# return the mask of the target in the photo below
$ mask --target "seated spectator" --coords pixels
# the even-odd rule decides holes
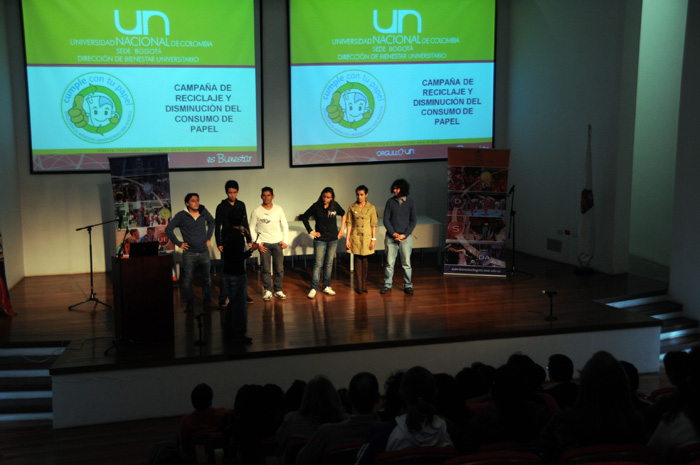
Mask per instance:
[[[675,408],[678,402],[678,398],[681,394],[681,391],[687,388],[686,383],[687,383],[686,370],[689,354],[682,351],[671,351],[666,354],[663,359],[664,369],[670,383],[677,389],[656,398],[650,408],[644,412],[644,417],[648,433],[654,433],[664,414]]]
[[[404,402],[400,394],[400,386],[404,373],[405,372],[398,371],[391,374],[387,379],[384,385],[384,394],[382,407],[378,413],[379,419],[384,422],[388,421],[392,421],[398,416],[405,413],[406,407]]]
[[[465,403],[459,394],[455,378],[448,374],[442,373],[435,375],[436,389],[436,400],[435,405],[437,410],[437,414],[442,417],[448,419],[458,425],[465,424],[468,417],[468,413]]]
[[[639,373],[636,367],[632,363],[625,361],[620,361],[620,363],[623,367],[628,378],[630,393],[632,399],[633,407],[640,415],[644,416],[646,411],[651,407],[651,403],[639,397],[645,395],[638,391],[639,385]]]
[[[472,367],[464,367],[455,377],[455,381],[457,385],[457,389],[463,403],[469,403],[482,402],[490,400],[490,386],[484,377],[482,372]]]
[[[339,444],[353,442],[365,442],[372,428],[378,421],[374,413],[379,403],[380,398],[378,381],[374,375],[366,372],[356,374],[351,380],[348,391],[348,395],[352,410],[350,417],[337,423],[329,423],[322,425],[306,445],[299,452],[296,459],[296,465],[313,465],[322,463],[324,452],[328,447]]]
[[[549,422],[542,432],[540,438],[545,449],[546,459],[556,460],[563,451],[573,448],[596,444],[613,443],[643,443],[645,439],[644,425],[640,416],[634,411],[629,393],[629,383],[622,365],[608,352],[602,351],[595,354],[586,364],[581,373],[579,395],[572,409],[561,412]]]
[[[434,404],[435,400],[436,387],[433,375],[425,368],[417,366],[408,370],[404,375],[401,382],[400,392],[407,408],[406,414],[401,415],[391,422],[380,423],[373,428],[367,441],[363,446],[358,456],[358,464],[363,465],[373,464],[377,455],[386,451],[399,450],[420,447],[454,447],[455,442],[458,438],[458,432],[454,424],[445,420],[438,415]]]
[[[224,435],[228,453],[238,457],[242,463],[252,463],[255,451],[255,445],[264,438],[274,435],[282,420],[284,414],[283,407],[283,393],[279,386],[269,384],[265,386],[255,385],[244,385],[237,392],[233,411],[224,418],[223,423]]]
[[[195,411],[186,415],[181,420],[178,435],[178,442],[182,450],[183,458],[187,461],[189,458],[189,443],[193,436],[200,434],[214,432],[218,430],[221,425],[222,418],[229,412],[226,408],[212,408],[213,394],[212,388],[206,384],[203,383],[196,386],[191,393],[191,401]]]
[[[284,406],[287,412],[295,411],[299,409],[301,405],[302,400],[306,386],[306,382],[301,380],[295,380],[289,388],[285,393],[284,398]]]
[[[679,384],[679,395],[674,397],[675,403],[664,416],[649,441],[649,445],[659,450],[665,458],[667,463],[674,463],[674,455],[679,448],[685,445],[700,442],[700,347],[695,346],[686,359],[686,381]]]
[[[544,390],[554,398],[561,409],[564,410],[572,407],[578,394],[579,386],[572,381],[574,372],[574,366],[572,361],[568,356],[561,354],[552,354],[548,360],[547,371],[551,384]]]
[[[306,385],[303,398],[299,410],[287,413],[276,434],[277,441],[281,447],[285,447],[291,439],[310,439],[322,424],[333,423],[343,420],[347,417],[337,392],[331,381],[319,374]]]
[[[495,442],[512,441],[526,442],[537,439],[540,432],[547,422],[549,417],[547,409],[543,406],[533,401],[533,384],[527,380],[522,372],[512,365],[507,364],[497,369],[491,392],[495,405],[486,407],[481,410],[470,420],[467,428],[465,440],[469,450],[475,451],[478,447]]]

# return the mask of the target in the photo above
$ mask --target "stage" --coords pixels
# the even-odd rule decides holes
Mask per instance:
[[[114,339],[113,312],[101,304],[87,303],[70,312],[68,307],[90,296],[90,275],[27,277],[10,291],[17,317],[0,319],[2,347],[61,346],[66,349],[52,368],[54,425],[60,427],[175,415],[188,410],[189,391],[199,381],[211,384],[221,405],[233,405],[236,390],[243,384],[277,383],[285,390],[294,379],[307,379],[320,372],[342,387],[356,371],[372,371],[382,380],[393,371],[421,363],[434,372],[455,373],[476,360],[500,366],[512,352],[522,351],[544,366],[550,354],[560,352],[570,356],[579,370],[594,351],[603,349],[635,364],[641,372],[658,372],[660,320],[603,305],[601,301],[622,300],[664,294],[667,284],[631,275],[576,277],[573,267],[525,255],[518,255],[518,269],[534,274],[532,278],[518,272],[514,279],[444,276],[435,268],[436,256],[414,254],[414,296],[403,293],[401,276],[396,276],[392,293],[380,296],[383,272],[379,256],[371,261],[369,294],[357,295],[353,290],[347,257],[343,256],[335,269],[332,284],[337,296],[318,294],[312,301],[306,297],[313,260],[286,263],[284,289],[288,299],[262,302],[258,272],[249,269],[249,292],[255,301],[248,308],[250,347],[227,344],[220,333],[222,311],[206,311],[203,328],[204,346],[193,344],[198,338],[197,322],[191,314],[185,314],[178,290],[174,291],[175,337],[173,343],[155,344],[120,342],[105,356]],[[110,274],[95,274],[95,291],[98,298],[112,305]],[[549,300],[542,290],[558,292],[554,299],[555,322],[548,322]],[[218,276],[213,276],[215,301],[218,294]],[[195,301],[195,313],[201,309],[201,300]]]

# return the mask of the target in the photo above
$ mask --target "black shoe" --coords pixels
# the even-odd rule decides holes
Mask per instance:
[[[380,291],[380,294],[386,294],[390,292],[391,292],[391,288],[387,287],[383,287]]]
[[[362,289],[355,289],[355,290],[357,294],[361,294],[363,293]]]
[[[218,302],[219,307],[225,307],[227,302],[227,298],[225,297],[219,297]]]
[[[187,302],[186,305],[184,312],[187,313],[193,313],[194,309],[194,305],[193,302]]]
[[[253,303],[254,301],[248,294],[246,297],[246,302],[249,303]]]
[[[410,288],[404,288],[404,292],[409,295],[413,295],[414,293],[414,291],[412,287]]]

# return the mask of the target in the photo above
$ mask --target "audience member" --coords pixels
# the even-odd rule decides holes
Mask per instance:
[[[374,375],[366,372],[356,374],[351,380],[348,391],[348,395],[352,408],[352,414],[346,420],[335,423],[323,424],[306,445],[298,454],[296,460],[296,465],[310,465],[322,463],[324,451],[329,447],[338,444],[353,442],[365,442],[372,428],[378,421],[374,413],[380,399],[378,381]]]
[[[347,417],[336,389],[328,378],[318,375],[310,381],[306,386],[299,410],[290,412],[286,414],[282,423],[277,431],[276,436],[279,445],[284,448],[291,439],[310,439],[322,424],[333,423],[343,420]]]
[[[645,395],[638,391],[639,387],[639,373],[636,367],[632,363],[625,361],[619,361],[625,371],[628,379],[630,391],[633,407],[640,415],[644,416],[645,412],[650,408],[651,404],[639,396]]]
[[[653,404],[644,414],[645,423],[647,426],[647,432],[651,433],[655,431],[664,414],[674,408],[677,404],[681,391],[687,388],[686,384],[687,382],[686,370],[689,354],[683,351],[671,351],[664,356],[663,362],[665,371],[670,383],[677,389],[655,398]]]
[[[400,394],[400,386],[404,373],[403,371],[398,371],[391,374],[387,379],[384,385],[383,405],[378,414],[381,421],[392,421],[398,416],[405,413],[405,404]]]
[[[482,445],[505,441],[515,441],[524,442],[537,439],[540,432],[547,422],[549,417],[547,409],[533,400],[533,389],[532,382],[528,383],[524,373],[513,364],[507,364],[497,369],[491,393],[495,405],[483,408],[469,421],[466,433],[465,442],[470,450],[475,450]]]
[[[568,356],[561,354],[554,354],[549,357],[548,361],[547,370],[551,384],[544,391],[553,397],[562,410],[570,408],[573,406],[578,394],[579,386],[572,381],[574,372],[574,366],[573,362]]]
[[[555,459],[564,451],[568,449],[587,445],[607,443],[643,443],[645,438],[644,426],[641,417],[634,411],[629,393],[629,384],[623,366],[608,352],[599,351],[586,364],[581,373],[579,396],[572,409],[561,412],[547,424],[540,437],[548,458]]]
[[[428,370],[418,365],[408,370],[404,375],[401,381],[400,392],[408,411],[391,422],[380,423],[373,428],[367,441],[363,446],[358,456],[358,465],[373,464],[377,455],[385,451],[399,450],[418,447],[453,447],[458,437],[458,432],[454,424],[446,421],[437,414],[437,410],[434,404],[436,391],[435,379]]]
[[[189,448],[192,437],[199,434],[214,432],[218,430],[221,425],[222,419],[229,411],[225,408],[212,408],[213,394],[212,388],[205,383],[201,383],[194,388],[191,394],[191,401],[195,411],[186,415],[181,420],[178,435],[178,442],[181,448],[184,459],[189,459]]]
[[[289,388],[285,393],[284,398],[284,406],[286,411],[289,412],[299,410],[304,394],[306,387],[306,382],[302,380],[295,380]]]
[[[658,449],[666,459],[666,463],[674,463],[673,458],[678,448],[690,444],[700,442],[700,346],[695,346],[685,360],[686,364],[685,371],[687,381],[679,383],[679,395],[674,397],[674,403],[662,419],[649,441],[649,445]]]

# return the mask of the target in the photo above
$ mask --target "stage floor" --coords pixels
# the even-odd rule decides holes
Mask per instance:
[[[606,275],[598,273],[588,277],[577,277],[570,266],[522,254],[517,257],[518,269],[532,273],[533,277],[518,273],[514,279],[444,276],[435,267],[435,255],[427,254],[422,258],[414,256],[414,296],[403,293],[401,276],[396,276],[392,293],[380,296],[383,272],[379,256],[370,261],[369,294],[358,295],[354,291],[346,257],[336,267],[332,283],[336,297],[319,293],[314,300],[307,299],[312,261],[295,260],[295,267],[286,262],[284,287],[288,299],[264,302],[261,297],[259,274],[249,269],[249,291],[255,302],[248,305],[249,334],[254,344],[244,347],[225,342],[220,331],[223,311],[206,311],[203,328],[205,346],[194,345],[198,337],[197,321],[192,315],[184,313],[179,290],[174,290],[175,337],[173,343],[151,344],[119,342],[109,354],[104,354],[114,339],[114,312],[101,304],[86,303],[69,312],[68,307],[90,296],[90,274],[35,277],[25,278],[11,290],[11,298],[18,315],[0,319],[0,347],[63,346],[68,348],[50,370],[52,375],[257,358],[399,347],[469,341],[516,338],[661,326],[658,320],[603,305],[597,301],[642,297],[666,291],[666,283],[631,275]],[[98,273],[93,281],[97,299],[113,304],[110,274]],[[549,300],[542,290],[557,292],[554,301],[555,322],[544,321],[549,309]],[[218,276],[213,276],[215,300],[218,290]],[[201,309],[201,299],[195,302],[195,314]]]

